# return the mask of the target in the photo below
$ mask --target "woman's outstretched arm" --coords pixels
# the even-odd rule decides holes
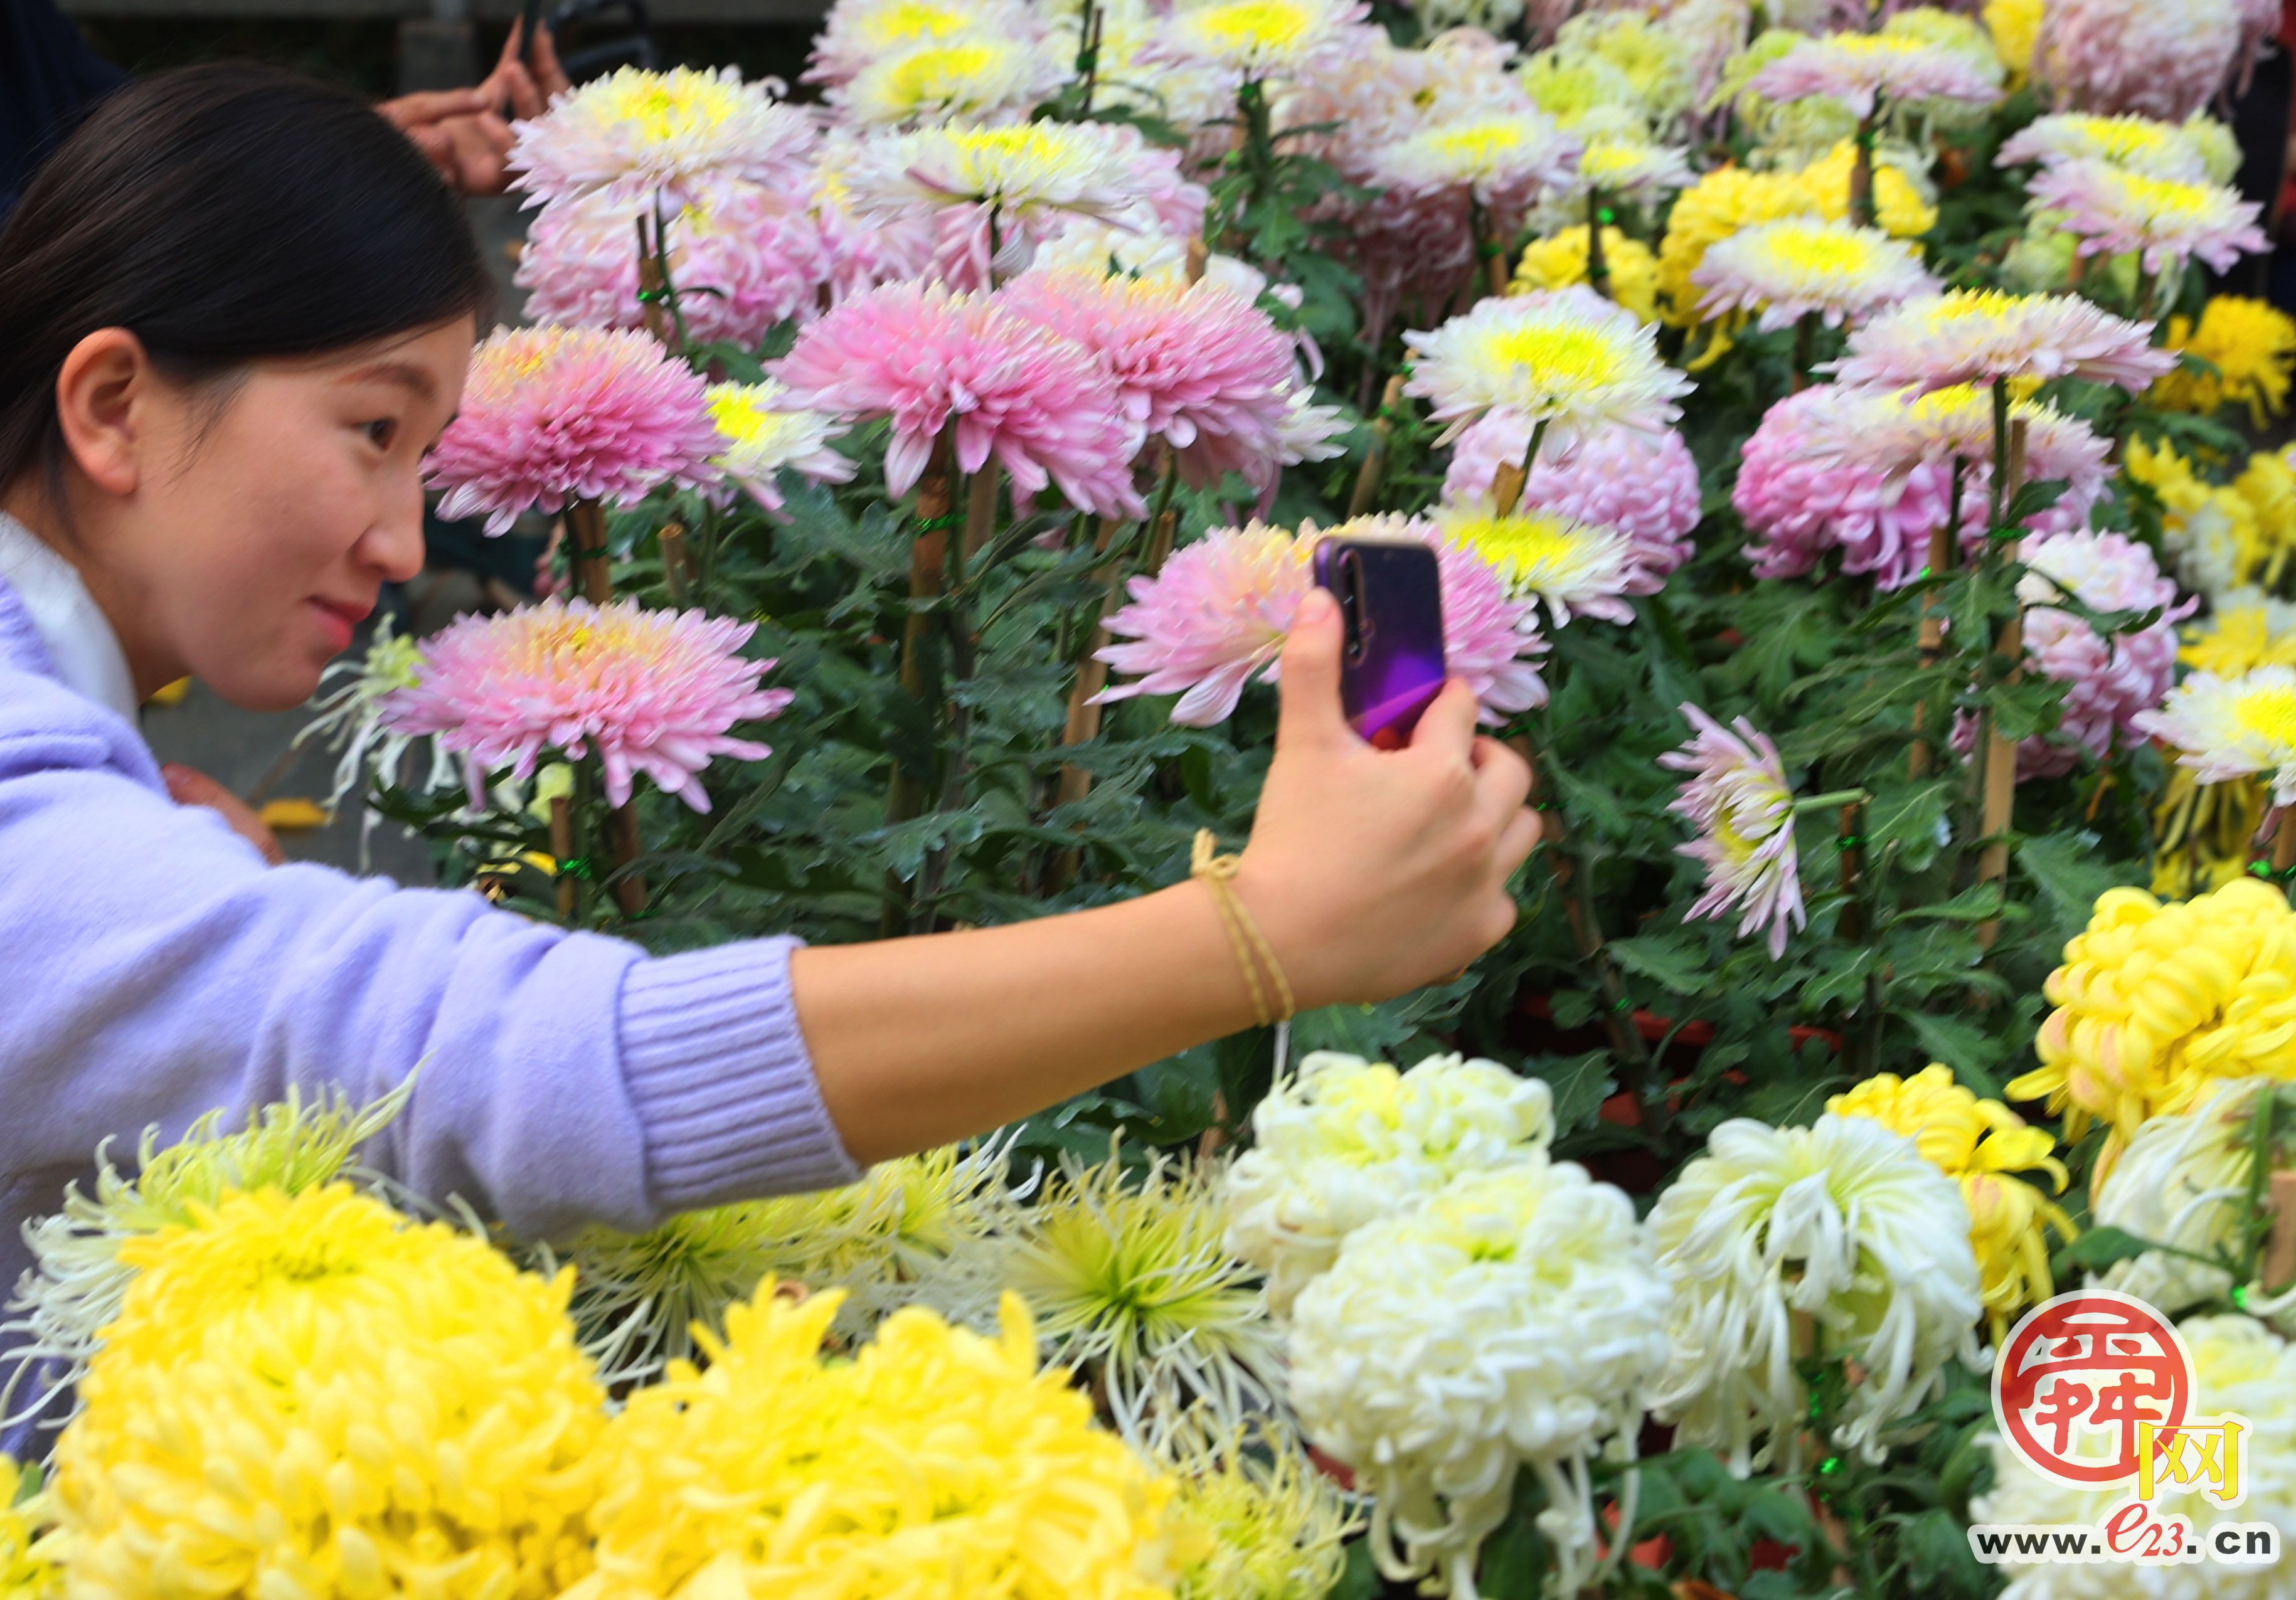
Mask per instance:
[[[1208,888],[1193,881],[1114,906],[1007,926],[865,945],[803,948],[791,958],[796,1004],[830,1114],[853,1156],[870,1161],[981,1132],[1177,1051],[1251,1024],[1250,997]],[[1517,756],[1474,733],[1475,701],[1456,680],[1426,715],[1410,750],[1380,753],[1355,735],[1339,710],[1340,622],[1332,606],[1307,606],[1283,658],[1277,751],[1235,888],[1281,960],[1300,1007],[1383,998],[1453,973],[1505,934],[1515,915],[1506,882],[1538,839],[1536,813],[1523,809],[1529,774]]]

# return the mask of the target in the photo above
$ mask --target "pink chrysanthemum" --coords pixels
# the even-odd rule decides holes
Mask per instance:
[[[1012,477],[1016,496],[1034,495],[1054,483],[1074,505],[1105,516],[1139,517],[1145,512],[1132,484],[1131,464],[1144,442],[1142,427],[1128,411],[1115,380],[1091,351],[1009,311],[994,295],[954,293],[937,285],[889,284],[846,301],[808,326],[772,373],[785,386],[789,406],[848,417],[890,416],[894,437],[885,462],[888,488],[898,496],[916,483],[943,429],[954,428],[956,467],[972,474],[994,456]]]
[[[1185,478],[1199,487],[1213,488],[1230,469],[1261,488],[1274,480],[1291,409],[1293,367],[1291,341],[1259,308],[1209,283],[1108,276],[1090,269],[1069,268],[1024,274],[999,295],[1007,309],[1095,352],[1113,373],[1128,410],[1151,438],[1172,447]]]
[[[2114,316],[2087,300],[2071,295],[2018,295],[1997,291],[1956,290],[1936,297],[1906,302],[1875,316],[1850,336],[1847,356],[1829,365],[1842,383],[1930,390],[1997,379],[2078,377],[2138,391],[2177,365],[2177,355],[2152,348],[2148,325]]]
[[[1256,522],[1246,528],[1217,529],[1174,553],[1158,574],[1129,580],[1129,603],[1108,619],[1109,631],[1119,641],[1099,652],[1099,659],[1136,678],[1103,690],[1098,699],[1111,702],[1144,694],[1180,694],[1171,719],[1187,726],[1211,726],[1232,715],[1244,685],[1255,677],[1272,683],[1278,675],[1280,652],[1312,581],[1311,552],[1319,537],[1428,541],[1438,549],[1447,671],[1469,683],[1489,723],[1546,702],[1546,691],[1531,659],[1548,647],[1537,632],[1538,600],[1511,597],[1501,576],[1471,552],[1440,544],[1431,525],[1421,520],[1386,516],[1357,519],[1322,531],[1304,526],[1298,536]]]
[[[1746,551],[1759,577],[1794,577],[1810,570],[1827,549],[1840,548],[1845,574],[1872,574],[1878,589],[1893,590],[1918,576],[1927,559],[1928,535],[1948,519],[1954,461],[1964,463],[1961,515],[1964,546],[1973,551],[1984,539],[1991,472],[1990,398],[1987,392],[1962,387],[1923,396],[1833,384],[1807,390],[1774,405],[1744,447],[1733,499],[1754,539]],[[2065,531],[2083,526],[2108,479],[2109,444],[2085,423],[2032,402],[2020,402],[2012,414],[2028,423],[2027,464],[2031,480],[2065,480],[2066,494],[2028,521],[2036,531]]]
[[[735,179],[708,176],[687,185],[685,205],[667,219],[670,281],[679,294],[679,309],[690,337],[703,342],[725,340],[752,346],[777,324],[809,312],[831,272],[831,256],[812,217],[757,185]],[[547,205],[532,225],[515,282],[529,291],[526,315],[537,320],[579,326],[635,328],[643,325],[635,224],[653,210],[652,197],[625,198],[611,189]]]
[[[479,346],[472,357],[460,410],[427,460],[426,482],[445,491],[439,511],[449,520],[486,513],[488,531],[499,534],[529,508],[554,513],[578,497],[627,505],[667,483],[709,488],[720,479],[710,460],[722,443],[709,419],[703,382],[643,332],[543,326],[499,330]]]
[[[2052,90],[2056,107],[2108,114],[2131,112],[2178,122],[2207,105],[2230,77],[2241,43],[2243,18],[2236,0],[2049,0],[2033,54],[2036,71]]]
[[[1766,100],[1787,103],[1820,95],[1841,101],[1860,119],[1871,115],[1877,103],[1943,98],[1988,105],[2001,97],[2001,88],[1961,52],[1906,35],[1844,33],[1799,42],[1788,53],[1761,68],[1747,83],[1747,92]]]
[[[1280,652],[1312,580],[1309,544],[1284,529],[1254,522],[1242,529],[1218,529],[1174,552],[1158,573],[1128,580],[1129,603],[1107,619],[1108,632],[1118,641],[1099,651],[1098,658],[1117,671],[1136,675],[1132,681],[1110,685],[1095,698],[1105,703],[1144,694],[1180,694],[1170,720],[1185,726],[1210,726],[1232,716],[1245,685],[1255,677],[1275,681]]]
[[[528,778],[546,749],[578,759],[595,748],[610,804],[627,803],[637,772],[698,811],[708,812],[709,800],[696,777],[715,754],[763,759],[770,747],[728,735],[735,724],[774,717],[791,700],[791,691],[759,688],[759,678],[775,662],[740,654],[755,625],[702,613],[646,611],[627,601],[596,608],[582,599],[554,600],[492,617],[467,616],[421,644],[415,685],[390,692],[378,705],[382,726],[407,736],[434,735],[440,749],[464,756],[474,805],[482,803],[484,775],[508,763],[513,778]]]
[[[1447,541],[1430,520],[1390,514],[1355,518],[1319,530],[1303,524],[1302,537],[1397,540],[1415,539],[1431,544],[1437,550],[1447,676],[1464,680],[1477,696],[1481,721],[1496,725],[1512,715],[1546,704],[1549,693],[1534,661],[1550,647],[1538,630],[1539,597],[1513,595],[1503,574],[1472,550]]]
[[[2265,251],[2270,244],[2257,223],[2262,208],[2224,185],[2150,176],[2091,159],[2047,168],[2035,176],[2029,189],[2035,208],[2066,214],[2065,226],[2079,237],[2080,255],[2141,253],[2144,270],[2158,275],[2195,255],[2218,274],[2227,271],[2241,254]]]
[[[1677,851],[1705,866],[1706,890],[1685,915],[1690,918],[1720,918],[1734,908],[1744,908],[1737,931],[1742,938],[1765,928],[1772,960],[1782,958],[1791,929],[1807,925],[1793,826],[1793,797],[1775,744],[1742,716],[1727,729],[1695,705],[1685,703],[1680,707],[1694,734],[1681,749],[1659,757],[1660,765],[1692,775],[1669,809],[1687,818],[1702,836]]]
[[[829,8],[823,29],[813,43],[812,62],[802,80],[834,86],[842,84],[879,61],[922,45],[947,45],[972,33],[1037,40],[1044,24],[1031,8],[1017,0],[841,0]]]
[[[2176,625],[2198,606],[2194,597],[2178,603],[2176,584],[2161,575],[2149,549],[2117,533],[2074,532],[2025,540],[2019,557],[2030,570],[2019,585],[2019,596],[2029,606],[2022,623],[2026,661],[2040,673],[2067,685],[2056,740],[2034,737],[2020,743],[2019,778],[2057,775],[2074,768],[2082,751],[2102,759],[2117,742],[2130,747],[2145,742],[2136,719],[2160,705],[2174,681],[2178,645]],[[2151,623],[2135,633],[2102,636],[2084,618],[2049,603],[2068,595],[2099,613],[2161,611]],[[1973,746],[1974,726],[1965,718],[1956,728],[1956,744],[1965,753]]]
[[[1620,427],[1589,436],[1567,451],[1542,451],[1519,497],[1521,506],[1551,511],[1579,521],[1619,529],[1631,538],[1636,567],[1625,592],[1652,595],[1693,551],[1689,537],[1700,520],[1702,491],[1698,467],[1680,433],[1670,428],[1654,436]],[[1500,464],[1520,464],[1529,442],[1531,425],[1521,413],[1505,407],[1488,414],[1458,438],[1445,480],[1442,497],[1447,504],[1466,505],[1488,498]]]
[[[922,210],[897,217],[863,218],[851,209],[850,197],[838,174],[843,170],[853,147],[850,141],[834,138],[824,144],[811,186],[810,215],[818,229],[826,255],[832,302],[845,299],[885,283],[920,277],[926,272],[938,243],[934,216]]]
[[[635,197],[663,190],[680,194],[684,185],[710,175],[742,178],[783,193],[801,185],[817,133],[808,113],[779,103],[773,79],[744,84],[734,68],[714,73],[678,68],[662,73],[626,67],[559,95],[542,117],[518,123],[507,164],[531,203],[562,200],[611,185]]]

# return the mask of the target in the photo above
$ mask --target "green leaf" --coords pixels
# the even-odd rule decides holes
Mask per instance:
[[[2152,1243],[2117,1227],[2095,1227],[2055,1252],[2051,1262],[2053,1275],[2062,1284],[2082,1273],[2099,1273],[2121,1261],[2136,1259],[2156,1248]]]
[[[1605,948],[1614,963],[1628,971],[1654,980],[1677,994],[1699,995],[1708,989],[1710,974],[1704,948],[1686,932],[1678,930],[1669,933],[1646,934],[1610,941]]]
[[[1535,1058],[1525,1063],[1524,1073],[1546,1080],[1553,1095],[1553,1116],[1558,1136],[1595,1123],[1603,1102],[1618,1087],[1610,1071],[1611,1061],[1608,1050],[1599,1050],[1568,1058]]]
[[[1903,1015],[1926,1054],[1952,1070],[1958,1083],[1983,1099],[2001,1099],[2003,1090],[1994,1070],[2008,1054],[2009,1046],[1962,1018],[1916,1011]]]
[[[1909,908],[1895,914],[1897,922],[1931,920],[1976,923],[2001,916],[2005,902],[2000,884],[1988,882],[1971,886],[1946,901]]]

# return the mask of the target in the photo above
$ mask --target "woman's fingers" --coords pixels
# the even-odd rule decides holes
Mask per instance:
[[[1522,808],[1529,796],[1531,785],[1530,767],[1519,753],[1498,741],[1480,736],[1473,742],[1472,755],[1477,792],[1480,800],[1502,815]]]
[[[271,866],[283,865],[286,857],[275,834],[243,800],[206,774],[176,762],[163,765],[160,772],[170,795],[179,805],[202,807],[217,812],[234,831],[255,847]]]
[[[1415,755],[1427,755],[1442,761],[1472,761],[1479,708],[1476,695],[1464,680],[1453,677],[1423,713],[1413,733],[1409,749]]]
[[[454,118],[470,115],[488,109],[489,102],[483,87],[416,93],[381,103],[376,108],[378,113],[411,135],[420,129],[432,127]]]
[[[1518,810],[1509,820],[1502,833],[1496,852],[1496,858],[1504,878],[1511,878],[1528,857],[1543,835],[1544,828],[1542,815],[1537,810],[1523,808]]]
[[[1340,695],[1341,630],[1337,606],[1326,590],[1316,587],[1302,600],[1281,656],[1277,753],[1304,753],[1343,748],[1358,741],[1344,718]]]

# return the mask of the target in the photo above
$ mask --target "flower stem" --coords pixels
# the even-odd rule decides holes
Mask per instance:
[[[1989,706],[1980,710],[1977,743],[1980,762],[1979,783],[1980,798],[1979,837],[1984,841],[1978,862],[1977,882],[2005,882],[2009,855],[2007,833],[2012,820],[2018,760],[2018,744],[1998,733]],[[1995,476],[2013,499],[2022,480],[2027,438],[2025,420],[2017,418],[2007,429],[2006,450]],[[1997,635],[1993,651],[2008,663],[2004,684],[2014,684],[2021,675],[2022,645],[2021,609],[2013,603],[2012,611]],[[2016,542],[1989,541],[1988,558],[1993,563],[2013,562],[2017,556]],[[1989,948],[1998,937],[2000,921],[1993,919],[1980,923],[1974,931],[1980,948]],[[1997,410],[2005,414],[2005,399],[1997,398]]]
[[[1790,392],[1798,393],[1808,386],[1814,353],[1814,342],[1820,318],[1817,312],[1806,312],[1797,322],[1792,357],[1792,370]]]
[[[937,442],[916,489],[917,531],[913,538],[908,611],[904,622],[898,669],[902,692],[922,704],[928,699],[931,607],[939,595],[946,563],[954,497],[951,432],[946,431]],[[886,821],[889,827],[914,818],[922,812],[929,785],[905,767],[896,752],[889,788]],[[890,938],[906,930],[909,911],[908,890],[895,872],[888,869],[880,935]]]
[[[1881,96],[1876,95],[1874,107],[1861,121],[1855,135],[1855,157],[1850,173],[1847,215],[1854,226],[1871,227],[1876,225],[1877,212],[1874,197],[1874,146],[1882,107]]]
[[[1587,282],[1596,293],[1611,299],[1610,277],[1603,238],[1604,215],[1599,188],[1590,186],[1587,195]]]
[[[1871,800],[1870,792],[1861,787],[1829,792],[1808,798],[1797,798],[1792,804],[1793,814],[1797,816],[1816,810],[1864,805]]]
[[[611,581],[603,507],[595,499],[579,498],[568,502],[563,514],[571,556],[572,575],[580,595],[594,605],[605,605],[612,600]]]
[[[1373,437],[1358,471],[1348,505],[1347,514],[1349,519],[1367,514],[1374,503],[1390,450],[1396,409],[1401,404],[1406,377],[1401,371],[1391,375],[1384,387],[1372,429]]]

